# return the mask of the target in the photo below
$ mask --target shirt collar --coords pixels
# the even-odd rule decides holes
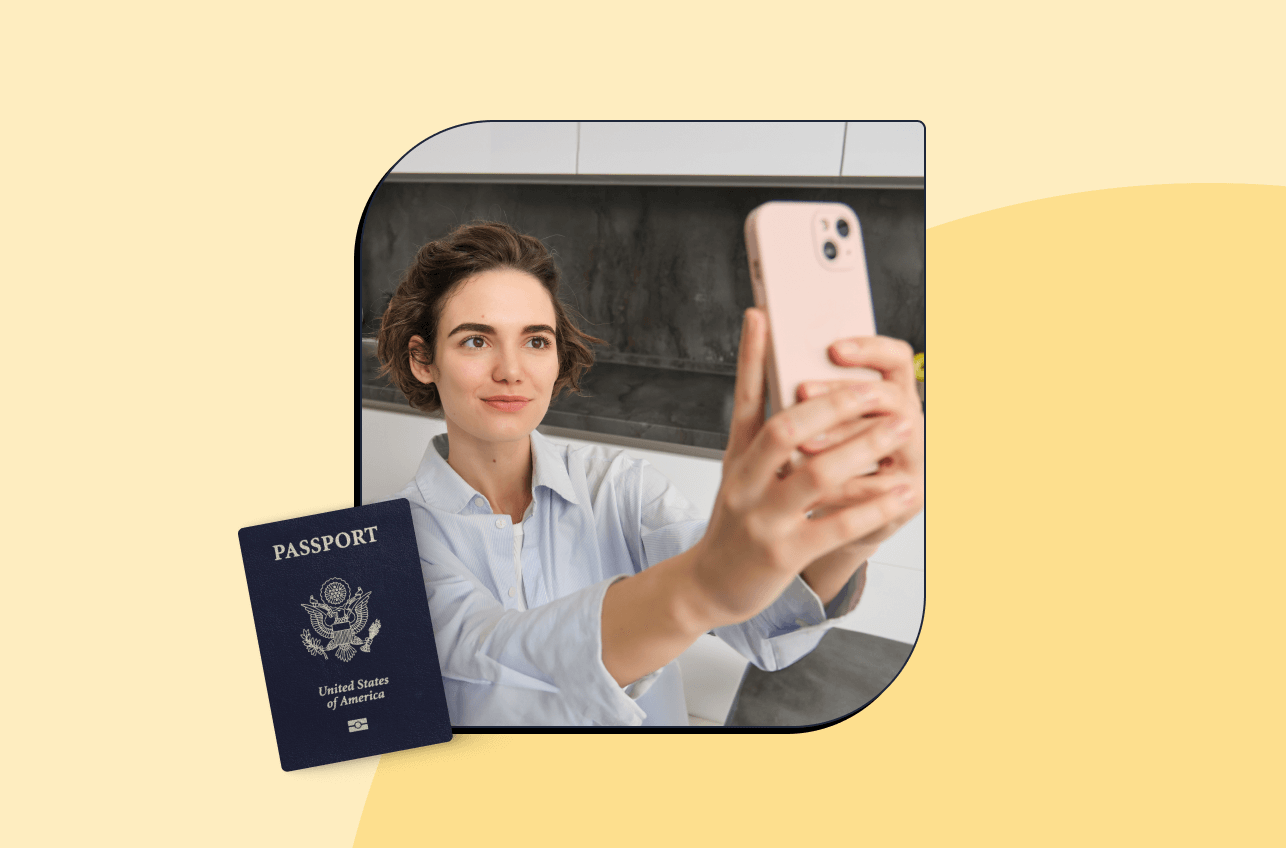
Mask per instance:
[[[448,463],[449,446],[447,434],[443,433],[432,438],[416,475],[416,482],[425,504],[456,514],[461,513],[474,497],[481,497]],[[560,449],[534,430],[530,435],[533,460],[533,492],[537,486],[546,486],[572,504],[578,504]]]
[[[533,490],[538,486],[545,486],[558,494],[571,504],[579,504],[568,473],[562,450],[537,431],[533,430],[531,434],[533,461]]]
[[[416,482],[422,497],[427,505],[456,514],[462,512],[472,499],[480,495],[447,463],[448,447],[448,436],[444,433],[433,437],[416,474]]]

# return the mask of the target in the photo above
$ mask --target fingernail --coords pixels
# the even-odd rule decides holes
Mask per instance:
[[[801,385],[801,389],[804,399],[808,399],[818,393],[822,390],[822,384],[814,382],[806,382]]]
[[[841,357],[847,359],[852,359],[856,358],[859,352],[858,345],[851,341],[845,341],[835,344],[835,352]]]
[[[830,438],[829,433],[823,432],[806,441],[806,445],[810,447],[817,447],[825,444]]]
[[[908,485],[903,485],[894,489],[893,492],[894,496],[901,502],[909,502],[913,500],[913,489]]]

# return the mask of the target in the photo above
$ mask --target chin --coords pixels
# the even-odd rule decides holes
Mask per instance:
[[[481,441],[496,442],[516,441],[529,435],[539,425],[547,410],[547,405],[538,410],[525,410],[519,415],[494,414],[487,408],[479,410],[479,414],[471,417],[466,423],[457,418],[453,419],[475,438]]]
[[[514,421],[510,421],[502,425],[488,428],[493,441],[514,441],[529,435],[539,422],[534,423]]]

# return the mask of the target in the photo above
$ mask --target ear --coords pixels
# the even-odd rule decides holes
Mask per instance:
[[[422,383],[429,384],[436,382],[436,367],[428,363],[427,348],[421,336],[415,335],[408,341],[408,355],[410,368],[413,375]]]

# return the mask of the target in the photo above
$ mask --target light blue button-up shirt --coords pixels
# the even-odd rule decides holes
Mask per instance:
[[[450,716],[455,726],[687,725],[681,675],[675,662],[624,689],[615,682],[602,663],[601,611],[604,594],[611,583],[685,551],[703,536],[707,520],[650,464],[611,447],[558,445],[533,431],[533,504],[521,527],[521,587],[517,586],[514,551],[515,529],[509,515],[493,515],[490,504],[449,466],[447,435],[434,437],[414,478],[398,496],[410,501]],[[837,613],[847,611],[855,580],[826,608],[798,577],[771,606],[745,623],[714,632],[760,668],[773,670],[787,666],[814,649]]]

